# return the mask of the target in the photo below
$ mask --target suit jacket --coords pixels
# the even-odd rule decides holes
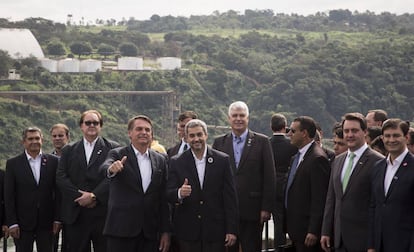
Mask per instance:
[[[168,157],[170,157],[170,158],[178,154],[180,147],[182,143],[182,141],[181,141],[174,146],[168,149],[167,152]]]
[[[276,176],[279,173],[285,174],[289,171],[288,170],[292,156],[293,156],[298,152],[297,147],[293,146],[290,142],[290,139],[284,135],[278,135],[273,135],[269,140],[272,148],[274,160],[276,171]]]
[[[328,188],[330,171],[329,163],[325,153],[319,145],[314,142],[307,151],[299,165],[291,186],[287,188],[288,192],[286,215],[287,230],[291,239],[295,242],[303,243],[308,232],[320,237],[323,216],[326,196]]]
[[[351,251],[367,251],[368,227],[368,212],[371,193],[371,179],[375,163],[384,157],[382,155],[368,147],[361,156],[356,164],[349,181],[345,192],[343,192],[342,185],[341,176],[343,168],[348,152],[343,153],[336,157],[332,165],[330,179],[325,208],[322,230],[322,234],[331,237],[334,241],[335,249],[345,244],[345,247]]]
[[[384,181],[387,166],[386,159],[381,160],[375,167],[376,173],[372,181],[372,194],[370,208],[370,221],[369,248],[374,248],[378,251],[388,252],[401,251],[414,252],[414,160],[414,156],[408,152],[396,173],[392,181],[387,194],[385,196]]]
[[[234,184],[234,179],[230,165],[229,157],[224,153],[212,149],[208,147],[207,152],[203,188],[201,188],[194,157],[191,151],[187,151],[178,156],[173,157],[170,161],[169,178],[167,185],[167,195],[169,202],[176,205],[175,211],[173,219],[175,231],[178,239],[189,241],[224,241],[226,234],[238,234],[238,213],[237,196]],[[178,190],[184,182],[185,178],[187,178],[192,189],[190,196],[180,200],[178,198]]]
[[[108,210],[103,234],[118,237],[136,237],[143,233],[147,239],[156,240],[159,236],[159,234],[170,231],[169,209],[165,195],[165,190],[167,175],[167,162],[165,157],[155,151],[148,149],[149,156],[152,170],[151,181],[145,193],[142,187],[142,181],[136,155],[131,145],[130,146],[117,148],[110,151],[106,160],[101,167],[102,172],[106,173],[108,168],[114,161],[121,160],[125,155],[127,158],[123,170],[110,179]]]
[[[57,183],[62,193],[62,218],[64,223],[71,224],[75,222],[81,210],[82,209],[88,213],[96,216],[100,216],[104,217],[106,215],[109,186],[109,181],[106,177],[106,173],[102,172],[99,168],[104,161],[110,149],[120,146],[115,142],[107,140],[101,137],[98,137],[91,155],[89,163],[87,163],[84,148],[83,139],[75,143],[66,145],[62,150],[62,155],[59,164],[56,176]],[[83,208],[73,201],[82,195],[77,190],[92,192],[97,196],[97,204],[95,208]]]
[[[35,229],[52,230],[53,222],[60,220],[58,204],[60,200],[59,194],[56,189],[55,179],[58,160],[54,155],[46,154],[42,154],[41,159],[41,163],[39,184],[38,185],[32,171],[25,152],[8,160],[6,164],[4,195],[5,199],[6,219],[6,224],[9,226],[14,224],[18,224],[20,229],[26,231],[34,231]]]
[[[213,148],[223,152],[230,156],[230,164],[232,168],[235,179],[239,202],[240,219],[256,221],[260,219],[260,210],[273,212],[276,193],[275,171],[272,150],[267,136],[249,130],[247,136],[238,167],[236,169],[233,146],[233,138],[231,132],[215,139],[213,144]]]

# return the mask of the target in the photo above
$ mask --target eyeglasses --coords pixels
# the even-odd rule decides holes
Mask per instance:
[[[296,131],[298,130],[296,130],[292,128],[291,127],[289,133],[290,131],[293,135]]]
[[[100,122],[96,121],[86,121],[83,123],[87,126],[92,126],[90,125],[96,126],[100,125]]]

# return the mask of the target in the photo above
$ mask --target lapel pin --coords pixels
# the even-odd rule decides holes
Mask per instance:
[[[398,177],[396,176],[393,177],[394,180],[398,180]]]
[[[98,150],[97,153],[99,156],[102,152],[102,150]]]
[[[214,161],[212,157],[209,157],[207,160],[207,162],[211,164],[212,162],[213,164],[213,160]]]
[[[405,162],[402,164],[405,168],[407,166],[407,162]]]

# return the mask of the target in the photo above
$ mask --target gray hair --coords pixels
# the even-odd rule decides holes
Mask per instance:
[[[203,130],[206,135],[207,135],[207,126],[205,122],[201,120],[197,119],[191,119],[185,126],[185,133],[187,136],[188,132],[188,128],[202,127]]]
[[[249,115],[249,111],[248,107],[246,103],[242,101],[238,101],[231,103],[228,110],[228,114],[229,118],[231,115],[231,111],[234,110],[242,110],[246,112],[246,117],[250,116]]]

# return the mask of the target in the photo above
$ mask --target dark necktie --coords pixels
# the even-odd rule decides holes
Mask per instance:
[[[187,142],[186,144],[185,142],[183,149],[183,151],[186,151],[188,148]]]

